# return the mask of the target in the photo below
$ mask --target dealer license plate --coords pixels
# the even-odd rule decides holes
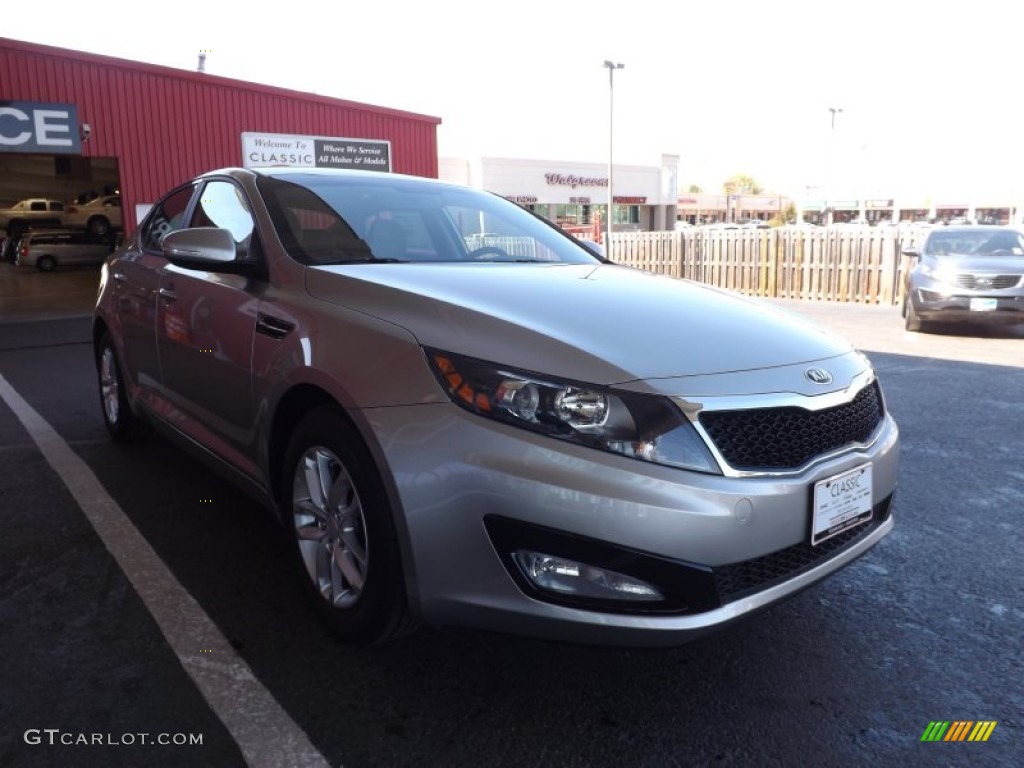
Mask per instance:
[[[970,298],[970,311],[993,311],[997,309],[998,304],[998,300],[994,298]]]
[[[866,464],[854,469],[817,482],[814,487],[814,506],[812,526],[811,544],[816,545],[844,531],[869,521],[872,516],[872,465]]]

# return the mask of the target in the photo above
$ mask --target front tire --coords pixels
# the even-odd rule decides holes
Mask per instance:
[[[38,258],[36,265],[37,269],[44,272],[52,272],[56,267],[56,260],[51,256],[45,255]]]
[[[104,216],[93,216],[87,222],[88,230],[94,235],[99,236],[106,236],[110,231],[110,222]]]
[[[339,637],[351,643],[367,644],[392,640],[412,630],[416,624],[408,615],[402,565],[392,513],[380,477],[357,432],[340,410],[334,407],[319,407],[309,412],[296,426],[285,454],[282,477],[281,511],[288,533],[293,559],[304,589],[318,614]]]
[[[97,345],[96,356],[100,395],[101,410],[106,427],[112,438],[118,442],[128,443],[137,441],[145,432],[145,425],[132,411],[127,398],[126,388],[114,346],[109,334],[105,332]]]
[[[912,300],[905,299],[904,311],[905,325],[906,330],[910,332],[922,332],[924,329],[924,324],[915,309]]]

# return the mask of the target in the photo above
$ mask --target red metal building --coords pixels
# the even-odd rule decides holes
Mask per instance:
[[[150,203],[178,183],[206,170],[242,164],[241,133],[249,132],[391,141],[391,171],[436,178],[438,173],[436,132],[439,118],[171,68],[0,38],[0,108],[5,101],[69,104],[77,108],[78,129],[87,124],[90,130],[80,143],[82,158],[116,158],[126,231],[135,227],[135,203]],[[13,151],[9,141],[0,150]],[[11,154],[0,155],[10,162]]]

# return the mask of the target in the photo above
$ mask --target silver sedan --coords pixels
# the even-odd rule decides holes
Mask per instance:
[[[341,637],[357,643],[394,638],[419,624],[462,625],[593,643],[669,645],[685,641],[790,596],[858,558],[890,532],[898,463],[898,432],[871,364],[847,343],[753,301],[702,286],[614,265],[544,220],[499,197],[438,181],[379,173],[278,168],[211,172],[171,191],[155,204],[132,238],[104,267],[93,327],[102,413],[114,439],[134,440],[153,427],[234,479],[279,516],[294,553],[295,569],[314,607]]]

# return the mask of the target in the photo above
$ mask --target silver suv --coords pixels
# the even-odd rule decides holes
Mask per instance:
[[[114,439],[135,439],[149,423],[247,488],[279,516],[310,603],[344,639],[362,642],[389,639],[424,621],[437,625],[466,625],[577,641],[660,645],[680,643],[792,595],[858,558],[890,532],[899,453],[898,432],[870,363],[845,342],[758,303],[694,284],[614,265],[544,220],[495,195],[421,178],[369,172],[277,168],[215,171],[173,190],[154,205],[130,243],[104,266],[93,328],[102,413]]]
[[[951,226],[932,229],[921,248],[907,248],[902,252],[913,259],[912,268],[906,271],[903,313],[906,329],[913,332],[933,330],[940,323],[958,322],[1015,324],[1024,322],[1024,234],[1015,228],[994,226]]]

